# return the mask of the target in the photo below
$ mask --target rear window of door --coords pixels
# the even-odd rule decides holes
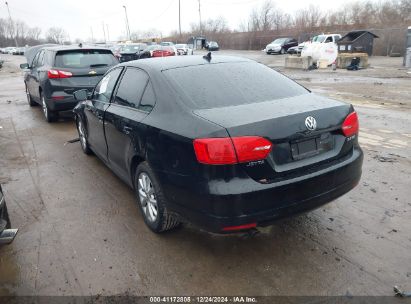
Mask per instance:
[[[143,71],[139,69],[129,67],[125,72],[122,77],[120,81],[114,102],[120,105],[135,108],[139,108],[140,101],[149,79],[148,75]]]
[[[106,74],[98,84],[95,89],[93,95],[93,100],[96,100],[104,102],[110,102],[110,100],[119,76],[122,70],[122,68],[115,68],[115,69]]]
[[[88,68],[110,66],[117,64],[118,62],[110,50],[86,50],[80,49],[78,50],[74,50],[60,51],[56,54],[55,63],[55,67],[66,68]]]

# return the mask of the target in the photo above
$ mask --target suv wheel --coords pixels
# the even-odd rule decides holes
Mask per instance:
[[[46,100],[45,102],[45,98],[42,93],[40,95],[42,106],[43,111],[46,121],[49,122],[49,123],[54,121],[56,117],[56,113],[52,112],[47,105]]]
[[[83,123],[81,118],[79,117],[77,117],[76,122],[78,123],[76,123],[80,141],[81,147],[84,153],[89,155],[90,154],[92,153],[87,140],[87,134]]]
[[[28,103],[32,108],[33,106],[37,105],[36,102],[34,102],[31,96],[26,83],[25,84],[25,90]]]
[[[135,190],[138,200],[140,209],[143,215],[144,220],[147,226],[155,233],[160,233],[177,227],[180,223],[176,216],[168,212],[164,195],[161,187],[151,168],[147,162],[142,162],[137,168],[134,180]]]

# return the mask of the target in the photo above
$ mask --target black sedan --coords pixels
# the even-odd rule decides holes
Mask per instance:
[[[263,65],[247,59],[223,56],[176,56],[172,57],[142,60],[121,64],[110,70],[96,87],[91,98],[86,100],[86,91],[77,91],[74,96],[81,101],[74,110],[82,149],[87,154],[93,152],[134,190],[146,224],[155,232],[169,230],[185,219],[209,231],[224,233],[243,230],[270,224],[278,218],[310,210],[333,200],[355,187],[360,180],[363,155],[358,143],[358,116],[351,105],[316,95],[279,73]]]
[[[122,45],[120,49],[118,54],[120,63],[121,62],[125,62],[139,59],[140,52],[147,48],[147,44],[143,43],[138,43],[134,44],[130,44]]]
[[[17,233],[18,229],[11,229],[11,224],[8,212],[4,195],[0,184],[0,245],[7,244],[11,243],[14,239]]]

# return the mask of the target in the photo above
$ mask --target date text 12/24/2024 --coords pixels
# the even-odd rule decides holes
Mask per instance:
[[[163,296],[159,297],[150,297],[150,303],[256,303],[258,302],[255,297],[239,296],[226,297],[224,296],[193,296],[195,297],[187,296]]]

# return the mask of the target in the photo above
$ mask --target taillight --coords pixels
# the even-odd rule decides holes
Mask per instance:
[[[239,162],[246,162],[258,160],[265,159],[272,150],[272,146],[271,142],[264,138],[255,136],[246,136],[242,137],[234,137],[232,138]]]
[[[195,152],[197,159],[200,163],[217,165],[228,164],[233,164],[237,163],[237,158],[235,153],[233,144],[230,138],[208,138],[204,139],[196,139],[193,143]]]
[[[219,138],[215,138],[195,139],[193,143],[195,152],[197,159],[200,163],[215,165],[232,164],[260,160],[265,159],[272,150],[272,146],[271,142],[262,137],[254,136],[243,136],[245,137]]]
[[[50,69],[52,70],[48,70],[48,78],[50,79],[63,78],[67,78],[72,77],[72,73],[67,71],[58,70]]]
[[[358,133],[359,131],[359,124],[358,117],[356,112],[352,112],[346,117],[342,125],[342,130],[345,136],[348,137]]]

